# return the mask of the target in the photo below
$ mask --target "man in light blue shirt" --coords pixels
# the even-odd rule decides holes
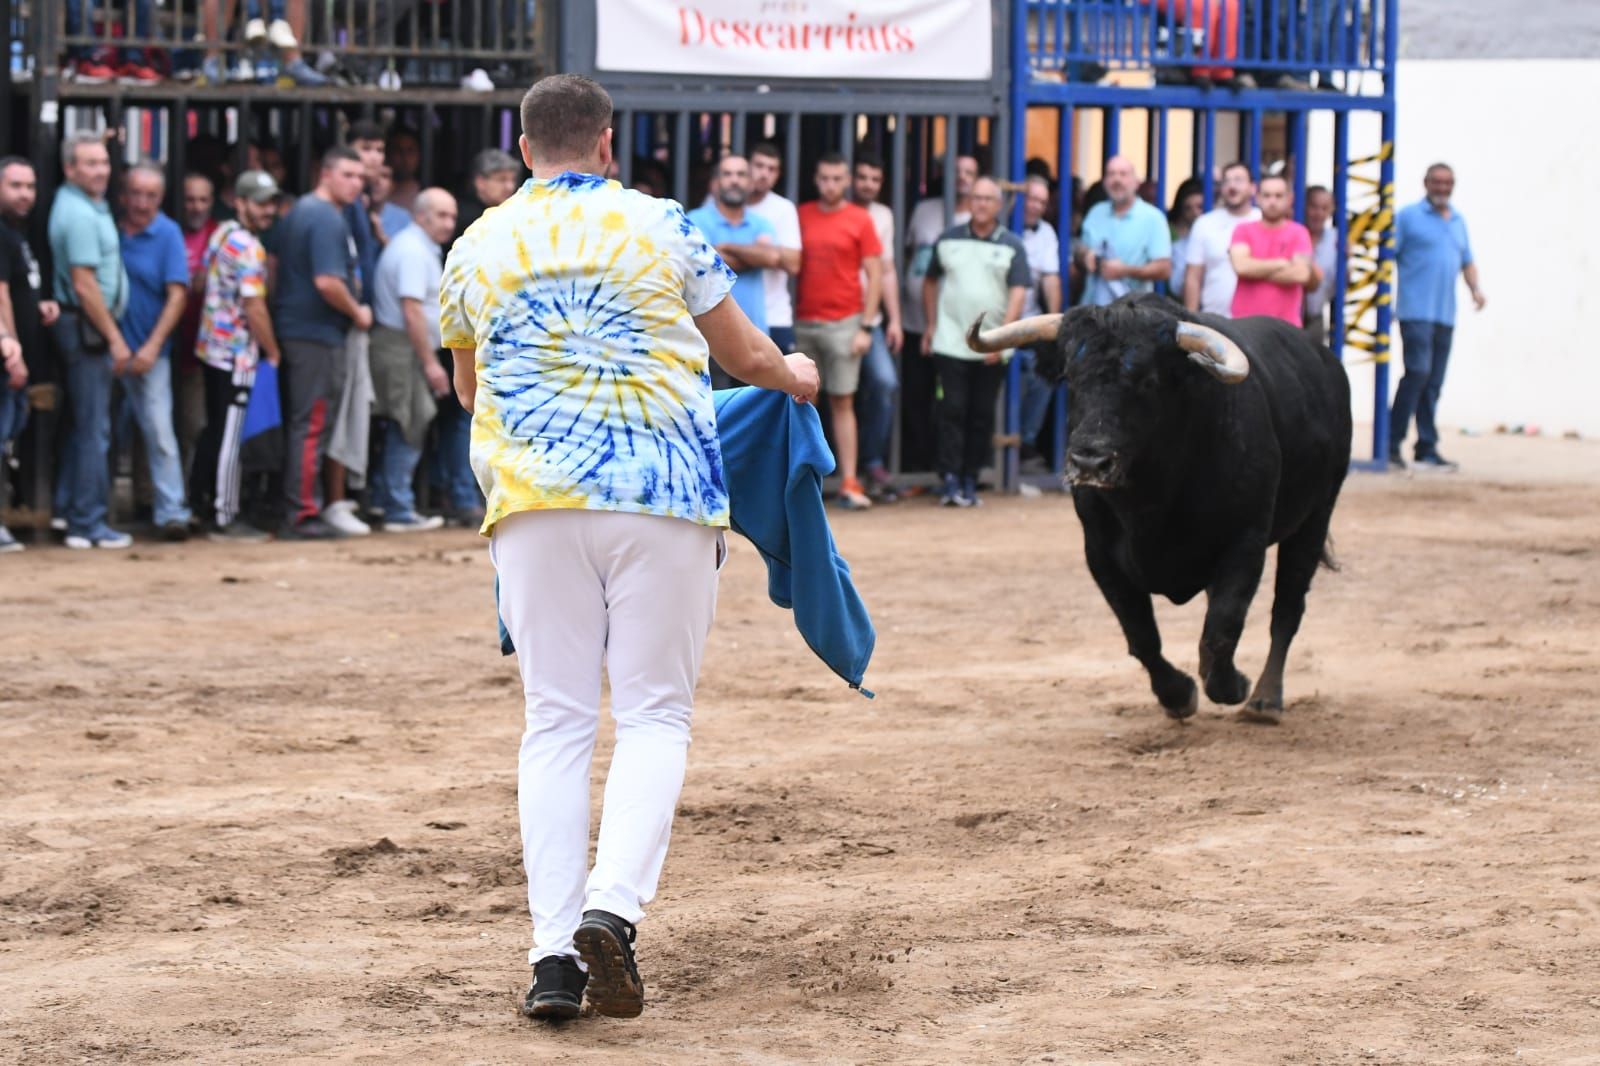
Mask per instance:
[[[688,217],[701,231],[738,277],[731,292],[735,302],[757,328],[766,331],[765,270],[779,268],[780,254],[773,225],[766,219],[744,208],[751,188],[749,164],[743,156],[729,154],[720,161],[715,172],[715,191],[711,201],[689,213]]]
[[[1397,313],[1403,349],[1404,375],[1398,387],[1391,410],[1389,455],[1390,466],[1405,467],[1400,448],[1414,413],[1417,422],[1416,463],[1452,471],[1456,466],[1439,455],[1435,414],[1450,354],[1456,310],[1456,274],[1463,276],[1478,310],[1487,302],[1480,289],[1465,222],[1449,201],[1455,184],[1452,169],[1439,162],[1428,169],[1424,181],[1426,198],[1401,210],[1396,217],[1396,256],[1398,271]]]
[[[1081,227],[1081,239],[1075,254],[1088,279],[1080,303],[1084,305],[1106,305],[1128,293],[1153,291],[1156,282],[1168,280],[1172,269],[1171,234],[1164,213],[1137,197],[1139,180],[1131,161],[1118,155],[1107,161],[1102,179],[1109,198],[1090,209]]]

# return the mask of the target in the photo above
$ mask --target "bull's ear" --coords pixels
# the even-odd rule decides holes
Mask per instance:
[[[1192,322],[1179,322],[1176,328],[1176,343],[1189,354],[1189,359],[1199,365],[1215,378],[1225,384],[1237,384],[1245,379],[1249,371],[1248,359],[1236,343],[1215,329]]]

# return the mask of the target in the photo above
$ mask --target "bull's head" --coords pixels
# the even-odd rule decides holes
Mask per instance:
[[[1186,423],[1195,387],[1216,387],[1198,376],[1200,370],[1226,385],[1235,385],[1246,378],[1250,364],[1238,345],[1219,331],[1180,316],[1181,312],[1160,297],[1127,299],[1106,307],[1078,308],[1063,314],[1038,315],[987,331],[976,321],[968,332],[967,342],[974,351],[987,352],[1022,346],[1037,346],[1039,375],[1053,381],[1065,380],[1069,387],[1070,434],[1067,453],[1067,477],[1074,485],[1106,489],[1122,488],[1162,440],[1177,437],[1162,430]]]

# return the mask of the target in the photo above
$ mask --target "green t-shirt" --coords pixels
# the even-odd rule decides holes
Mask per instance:
[[[984,356],[971,350],[966,343],[966,330],[979,316],[988,315],[992,327],[1005,313],[1012,288],[1028,288],[1032,282],[1024,245],[1016,235],[1000,225],[987,237],[975,236],[969,222],[949,228],[934,245],[926,276],[941,282],[932,348],[936,354],[962,359],[981,360]]]
[[[118,233],[109,205],[104,199],[93,200],[74,184],[66,183],[59,187],[49,216],[48,236],[53,262],[54,297],[64,305],[78,306],[71,278],[71,267],[93,267],[103,298],[113,317],[120,317],[126,306],[129,288],[124,274]]]

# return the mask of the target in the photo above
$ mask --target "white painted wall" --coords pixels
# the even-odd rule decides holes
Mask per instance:
[[[1396,183],[1397,207],[1421,198],[1423,172],[1432,161],[1449,162],[1457,174],[1455,203],[1466,219],[1488,308],[1475,314],[1463,283],[1459,289],[1457,330],[1439,416],[1442,426],[1488,430],[1499,424],[1537,425],[1547,434],[1575,430],[1587,437],[1600,436],[1600,202],[1600,117],[1592,102],[1600,99],[1600,60],[1404,60],[1398,68]],[[1315,182],[1332,178],[1331,121],[1319,121],[1311,130],[1308,175]],[[1350,365],[1357,421],[1370,421],[1373,410],[1373,372],[1370,364]],[[1376,116],[1356,116],[1351,123],[1352,151],[1362,154],[1380,142]],[[1397,383],[1402,364],[1397,329],[1390,387]]]

